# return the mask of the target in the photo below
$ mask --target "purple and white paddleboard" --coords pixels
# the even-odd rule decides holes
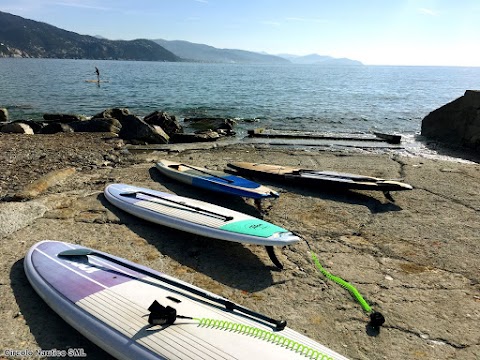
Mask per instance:
[[[320,344],[286,327],[284,321],[276,320],[250,310],[207,291],[150,269],[106,253],[67,243],[47,240],[38,243],[31,248],[25,258],[24,265],[27,277],[33,287],[46,303],[68,323],[93,342],[118,359],[287,359],[347,359]]]

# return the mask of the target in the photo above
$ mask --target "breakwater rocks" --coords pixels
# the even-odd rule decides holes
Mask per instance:
[[[8,113],[6,109],[0,112],[0,132],[7,133],[36,134],[46,134],[83,132],[111,133],[133,144],[160,144],[205,141],[215,141],[221,137],[234,135],[233,127],[235,122],[231,119],[217,118],[202,118],[184,119],[200,130],[190,133],[185,133],[183,128],[175,117],[161,111],[156,111],[142,118],[132,113],[126,108],[114,108],[105,110],[89,118],[83,116],[67,114],[44,114],[43,121],[19,120],[8,122]]]

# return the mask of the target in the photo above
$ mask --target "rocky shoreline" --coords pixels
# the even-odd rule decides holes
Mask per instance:
[[[175,276],[268,315],[285,318],[291,327],[352,359],[478,359],[480,355],[480,290],[478,270],[480,266],[480,165],[387,154],[369,154],[326,152],[238,144],[181,150],[165,147],[162,151],[138,153],[126,152],[124,140],[107,133],[61,133],[49,135],[0,134],[0,241],[3,253],[0,262],[0,321],[6,325],[0,333],[0,357],[9,349],[23,350],[84,348],[90,360],[110,358],[54,314],[32,289],[24,275],[22,261],[29,247],[43,239],[70,241],[112,253]],[[280,199],[265,203],[261,214],[250,200],[228,199],[228,207],[260,217],[296,232],[308,241],[326,269],[354,284],[374,309],[383,313],[387,321],[377,334],[368,330],[368,317],[346,290],[323,277],[313,265],[304,242],[276,251],[285,268],[282,272],[272,266],[264,249],[194,236],[141,221],[114,208],[101,195],[106,184],[123,182],[197,198],[226,206],[224,198],[178,184],[161,176],[154,168],[154,162],[162,157],[216,169],[223,169],[229,161],[247,161],[290,165],[362,174],[388,178],[402,178],[415,187],[412,191],[393,193],[394,204],[380,193],[363,191],[333,192],[271,182],[264,183],[281,193]]]
[[[132,114],[128,108],[110,108],[89,117],[83,115],[69,114],[43,114],[43,120],[9,120],[8,110],[0,107],[0,133],[37,134],[78,133],[108,133],[121,139],[131,144],[160,144],[183,143],[215,141],[222,137],[235,135],[233,128],[235,120],[225,118],[183,118],[183,123],[193,128],[194,132],[186,132],[184,128],[177,120],[175,116],[162,111],[155,111],[143,117]]]

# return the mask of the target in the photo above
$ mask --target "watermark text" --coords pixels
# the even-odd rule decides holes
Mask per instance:
[[[84,348],[79,348],[57,349],[39,349],[35,350],[25,349],[5,349],[2,355],[6,357],[13,358],[38,357],[46,357],[69,358],[83,358],[87,357]]]

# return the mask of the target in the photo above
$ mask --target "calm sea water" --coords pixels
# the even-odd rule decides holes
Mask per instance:
[[[164,110],[179,118],[199,116],[215,116],[237,118],[241,128],[259,126],[281,129],[296,129],[333,132],[368,132],[372,130],[405,134],[414,134],[420,131],[422,119],[431,111],[463,95],[466,89],[480,89],[480,68],[368,66],[354,67],[326,67],[311,65],[252,65],[142,62],[36,59],[0,59],[0,107],[8,108],[11,119],[41,119],[44,113],[76,113],[90,116],[110,107],[125,107],[142,117],[155,110]],[[95,66],[100,69],[102,79],[107,81],[99,86],[85,81],[96,79]],[[259,122],[252,126],[251,119]]]

